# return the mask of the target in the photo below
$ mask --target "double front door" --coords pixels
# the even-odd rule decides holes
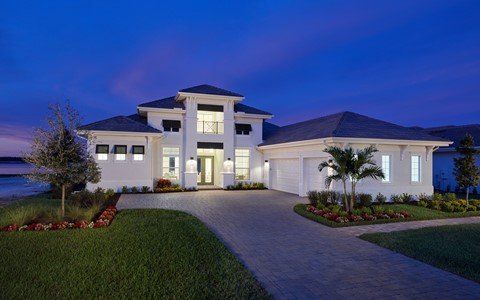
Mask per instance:
[[[197,183],[200,185],[213,185],[214,181],[214,157],[212,156],[198,156],[197,161]]]

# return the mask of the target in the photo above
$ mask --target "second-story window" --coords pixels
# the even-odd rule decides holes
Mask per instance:
[[[236,134],[238,135],[249,135],[252,130],[252,128],[251,124],[241,124],[238,123],[236,124],[235,125]]]
[[[169,132],[179,132],[179,131],[181,127],[181,122],[178,120],[163,120],[162,123],[162,125],[164,129],[164,131]]]
[[[133,159],[135,161],[144,161],[145,147],[141,145],[134,145],[133,147],[132,145],[132,149]]]
[[[115,145],[114,148],[115,160],[120,161],[124,161],[126,160],[127,146],[125,145]]]
[[[109,149],[109,145],[96,145],[96,149],[97,159],[103,161],[107,160],[108,158]]]
[[[205,134],[224,134],[224,122],[223,124],[224,119],[223,106],[214,105],[198,104],[197,117],[197,132]]]

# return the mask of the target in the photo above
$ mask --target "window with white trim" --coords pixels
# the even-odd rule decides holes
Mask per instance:
[[[238,180],[249,180],[250,178],[250,150],[248,149],[235,149],[235,179]]]
[[[384,177],[382,180],[382,182],[390,182],[391,174],[391,156],[389,155],[382,155],[382,171],[384,175]]]
[[[144,160],[145,148],[143,145],[133,145],[132,148],[133,160],[136,161],[142,161]]]
[[[167,179],[178,180],[179,178],[179,169],[180,171],[179,156],[180,152],[179,148],[173,147],[165,147],[164,146],[163,151],[162,177]]]
[[[96,148],[97,160],[102,161],[108,160],[109,145],[96,145]]]
[[[412,155],[411,158],[411,182],[420,182],[421,174],[421,156],[417,155]]]
[[[126,160],[127,146],[125,145],[115,145],[114,148],[115,160],[120,161],[124,161]]]

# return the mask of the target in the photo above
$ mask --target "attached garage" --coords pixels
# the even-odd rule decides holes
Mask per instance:
[[[325,187],[325,177],[326,169],[319,173],[318,167],[323,161],[327,160],[327,158],[304,158],[304,172],[305,192],[316,190],[323,190]]]
[[[270,162],[270,171],[271,189],[297,194],[299,193],[299,159],[285,159],[272,159]]]

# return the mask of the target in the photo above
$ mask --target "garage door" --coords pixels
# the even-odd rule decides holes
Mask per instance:
[[[326,171],[319,172],[318,168],[319,164],[328,159],[326,158],[305,158],[304,161],[304,170],[305,178],[304,176],[306,192],[316,190],[321,190],[325,189],[325,179],[324,175]]]
[[[291,193],[298,194],[299,184],[299,166],[298,159],[273,159],[270,163],[270,167],[271,189],[287,192]]]

